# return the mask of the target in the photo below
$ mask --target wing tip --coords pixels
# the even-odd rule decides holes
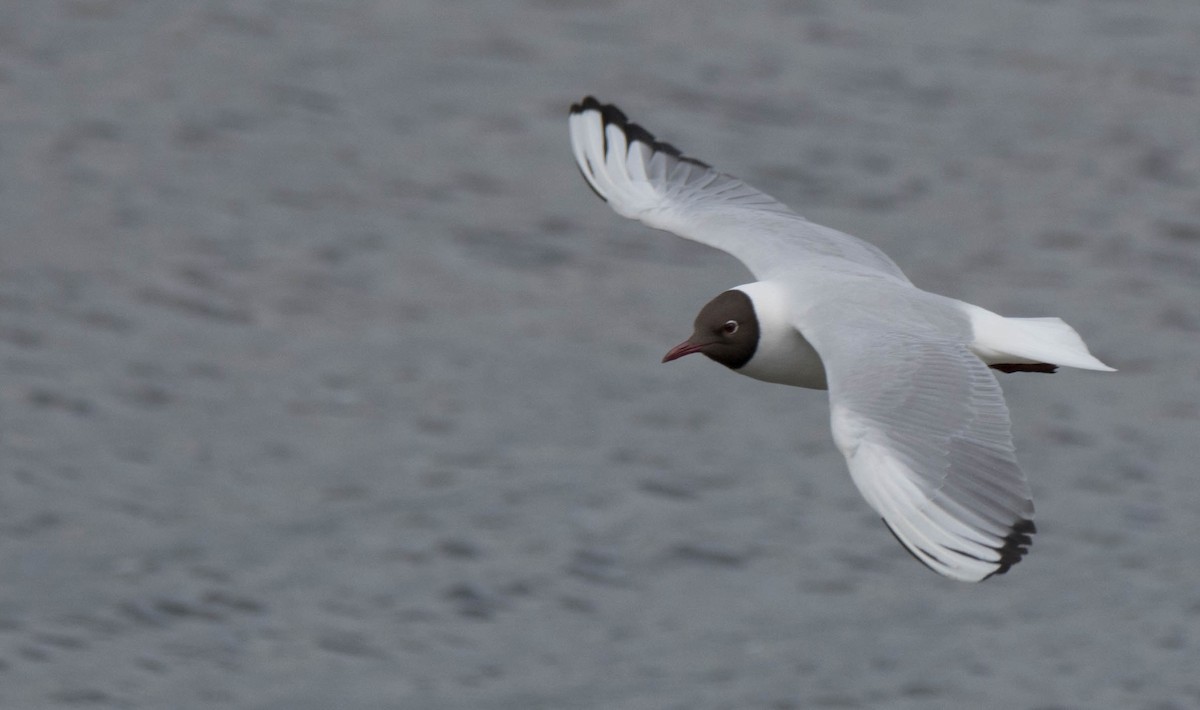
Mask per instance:
[[[679,160],[705,168],[712,168],[709,164],[684,154],[672,144],[659,140],[651,133],[640,125],[629,120],[626,114],[613,104],[602,103],[592,95],[587,95],[580,101],[570,105],[569,115],[580,115],[589,111],[595,111],[600,114],[602,126],[615,125],[624,133],[628,143],[639,142],[644,144],[653,152],[662,152]]]
[[[1036,525],[1032,519],[1021,519],[1011,527],[1009,534],[1004,538],[1004,544],[998,550],[1000,556],[999,567],[994,571],[982,579],[988,579],[994,576],[1004,574],[1022,559],[1028,553],[1029,547],[1032,543],[1032,537],[1037,531]]]
[[[1013,524],[1008,535],[1003,539],[1003,544],[996,549],[1000,557],[996,562],[997,568],[985,576],[973,581],[983,581],[1006,573],[1026,555],[1032,542],[1032,536],[1038,531],[1032,519],[1023,518]],[[881,518],[885,526],[908,553],[925,567],[939,574],[945,574],[920,556],[917,551],[942,564],[946,564],[940,558],[929,551],[922,548],[913,549],[895,530],[887,520]],[[954,551],[975,559],[979,559],[965,552]]]

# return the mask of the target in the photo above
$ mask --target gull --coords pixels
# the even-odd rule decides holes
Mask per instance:
[[[858,238],[809,221],[775,199],[656,138],[615,107],[590,96],[569,108],[569,132],[574,158],[589,187],[619,215],[726,252],[740,260],[757,280],[720,293],[698,312],[691,336],[664,355],[663,363],[698,352],[740,374],[773,383],[828,391],[832,435],[859,492],[905,549],[931,570],[956,580],[977,582],[1007,571],[1025,555],[1036,530],[1029,484],[1016,459],[1008,410],[993,371],[1052,373],[1060,366],[1100,371],[1114,371],[1091,354],[1077,332],[1059,318],[1013,318],[915,287],[895,263],[878,248]]]

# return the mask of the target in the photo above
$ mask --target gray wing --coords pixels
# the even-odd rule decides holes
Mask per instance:
[[[827,270],[885,275],[908,283],[900,269],[879,249],[855,237],[811,223],[781,203],[732,176],[726,175],[664,143],[636,124],[614,106],[602,104],[590,96],[571,107],[569,118],[570,139],[576,162],[589,186],[619,214],[724,251],[741,260],[757,278],[765,278],[778,270],[779,264],[807,263]]]
[[[833,437],[846,459],[855,485],[899,540],[921,562],[942,575],[965,581],[979,581],[1006,571],[1024,555],[1035,531],[1029,486],[1016,461],[1008,413],[998,383],[988,367],[960,342],[913,337],[877,323],[872,327],[810,328],[803,331],[822,356],[828,378]]]

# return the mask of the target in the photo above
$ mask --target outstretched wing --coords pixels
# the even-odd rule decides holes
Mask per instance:
[[[741,260],[757,278],[766,278],[781,264],[808,263],[826,270],[883,274],[908,282],[898,267],[878,248],[852,236],[811,223],[781,203],[736,178],[717,171],[701,161],[682,155],[678,149],[657,139],[614,106],[602,104],[590,96],[570,108],[569,127],[574,157],[588,185],[619,214],[724,251]]]
[[[979,581],[1006,571],[1026,553],[1035,529],[1029,486],[1016,461],[1008,413],[998,383],[988,367],[960,342],[920,339],[877,324],[873,327],[807,328],[805,332],[822,356],[828,378],[833,437],[847,460],[853,482],[900,542],[921,562],[942,575],[965,581]]]

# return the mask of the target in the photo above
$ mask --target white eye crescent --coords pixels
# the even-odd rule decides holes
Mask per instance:
[[[733,320],[729,320],[723,325],[723,329],[724,333],[731,335],[738,331],[739,325],[737,321]]]

